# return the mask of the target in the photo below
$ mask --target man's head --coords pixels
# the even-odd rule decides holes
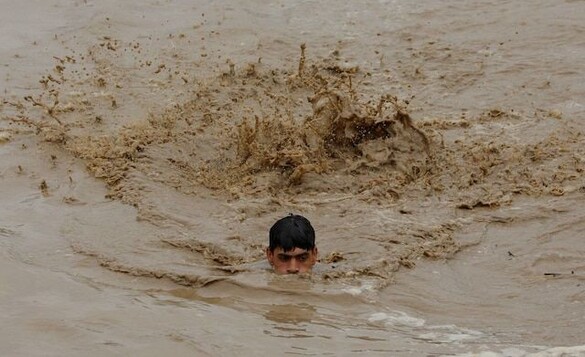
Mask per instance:
[[[269,262],[278,274],[292,274],[309,272],[317,261],[318,255],[318,251],[315,244],[315,232],[309,221],[305,217],[298,215],[290,214],[276,222],[271,228],[269,234],[269,246],[266,250],[266,255]]]

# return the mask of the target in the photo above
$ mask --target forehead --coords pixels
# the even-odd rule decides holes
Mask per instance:
[[[311,252],[312,251],[296,247],[292,250],[288,251],[285,252],[283,248],[281,247],[277,247],[276,249],[275,247],[274,254],[292,255],[290,256],[298,255]]]

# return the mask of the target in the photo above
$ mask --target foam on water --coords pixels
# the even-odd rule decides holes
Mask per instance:
[[[585,356],[585,345],[579,345],[581,346],[557,347],[547,348],[537,352],[528,352],[519,348],[507,348],[499,352],[493,351],[485,351],[469,353],[457,354],[456,357],[574,357]]]
[[[411,316],[404,312],[398,311],[380,312],[371,314],[368,320],[369,323],[377,325],[382,324],[387,327],[404,331],[410,329],[412,334],[416,335],[417,339],[428,341],[434,343],[455,343],[477,339],[486,336],[482,332],[464,328],[453,325],[429,325],[425,319]]]

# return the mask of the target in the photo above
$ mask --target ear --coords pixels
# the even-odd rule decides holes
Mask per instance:
[[[313,252],[312,256],[313,260],[313,264],[314,264],[318,261],[319,257],[318,248],[316,246],[313,248]]]
[[[271,248],[267,247],[265,253],[266,251],[266,256],[268,261],[270,265],[273,265],[274,255],[274,253],[269,249]]]

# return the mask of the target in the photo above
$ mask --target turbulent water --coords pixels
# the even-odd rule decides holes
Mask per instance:
[[[0,352],[4,355],[207,355],[256,354],[585,356],[585,212],[584,63],[585,48],[584,1],[505,1],[370,1],[358,4],[323,1],[219,3],[208,1],[91,2],[52,1],[2,2],[0,68],[3,88],[0,127],[0,314]],[[320,260],[311,277],[275,276],[263,262],[270,224],[291,211],[308,217],[316,229]]]

